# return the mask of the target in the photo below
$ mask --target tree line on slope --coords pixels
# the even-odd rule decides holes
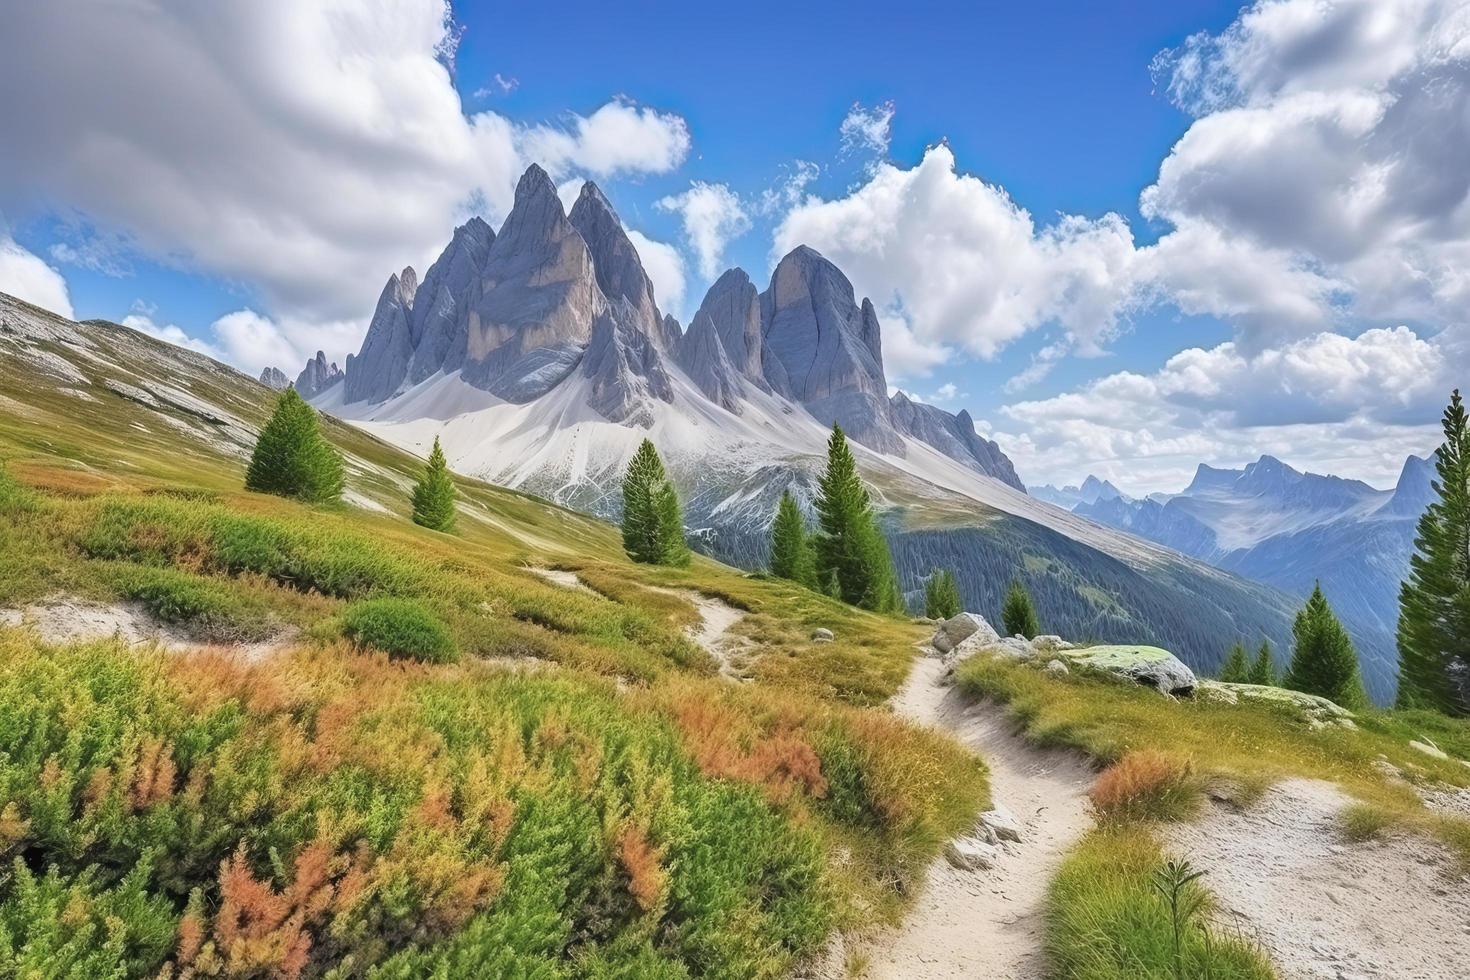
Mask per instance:
[[[1444,443],[1436,450],[1436,498],[1420,518],[1411,568],[1400,594],[1398,706],[1461,715],[1470,713],[1470,428],[1458,389],[1443,414]],[[894,614],[906,608],[892,555],[841,427],[834,424],[815,504],[819,527],[811,532],[792,494],[782,494],[772,526],[770,572],[861,607]],[[320,503],[339,502],[346,482],[343,456],[322,436],[316,411],[291,388],[282,394],[253,451],[245,479],[245,488]],[[629,464],[623,484],[623,541],[629,557],[640,562],[683,567],[690,559],[677,491],[651,441],[645,439]],[[1294,619],[1292,660],[1280,684],[1352,706],[1367,704],[1356,652],[1346,631],[1333,613],[1319,585]],[[455,490],[438,437],[411,496],[414,522],[447,533],[454,528]],[[1243,644],[1235,644],[1220,671],[1222,679],[1264,684],[1276,681],[1268,640],[1249,664]],[[1001,609],[1006,634],[1034,637],[1041,629],[1029,591],[1014,579]],[[933,570],[924,589],[925,614],[946,619],[961,610],[958,582],[951,568]]]

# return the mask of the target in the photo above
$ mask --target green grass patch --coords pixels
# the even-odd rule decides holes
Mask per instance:
[[[1054,977],[1070,980],[1173,980],[1177,975],[1225,980],[1267,980],[1275,976],[1262,951],[1243,939],[1207,927],[1208,875],[1185,887],[1182,899],[1200,911],[1182,926],[1178,947],[1170,907],[1154,883],[1165,860],[1157,842],[1146,827],[1118,821],[1090,832],[1064,861],[1050,887],[1047,903],[1047,945]],[[1176,950],[1182,973],[1176,975]]]

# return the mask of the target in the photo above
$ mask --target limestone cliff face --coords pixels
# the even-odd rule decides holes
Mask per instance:
[[[879,452],[903,456],[907,439],[918,439],[972,468],[1020,489],[1014,470],[998,446],[977,436],[972,419],[887,393],[879,319],[871,301],[859,298],[842,270],[811,248],[798,247],[780,261],[763,293],[740,268],[728,270],[712,285],[686,331],[658,306],[652,281],[611,203],[596,185],[586,182],[568,215],[548,174],[532,165],[519,181],[512,208],[498,232],[477,217],[460,226],[420,283],[410,268],[388,279],[359,352],[349,357],[344,401],[381,403],[443,372],[514,403],[532,403],[575,376],[588,380],[587,403],[604,417],[628,425],[652,425],[660,403],[673,404],[679,371],[708,400],[730,414],[743,415],[751,398],[773,396],[829,425],[838,422],[853,440]],[[334,378],[323,359],[308,366],[297,386],[314,394],[329,388]]]

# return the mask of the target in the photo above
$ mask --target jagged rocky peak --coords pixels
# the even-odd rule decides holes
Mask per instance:
[[[277,391],[282,391],[291,385],[290,379],[277,367],[271,366],[262,370],[258,380],[263,385]]]
[[[480,284],[480,297],[468,317],[463,375],[467,382],[490,388],[529,353],[539,348],[567,349],[586,347],[595,321],[609,305],[597,282],[592,257],[583,238],[565,214],[553,183],[542,168],[532,165],[518,182],[513,208],[489,249]]]
[[[761,388],[769,390],[764,374],[760,295],[743,269],[732,268],[721,275],[710,288],[690,325],[689,336],[695,335],[695,327],[703,322],[717,335],[724,352],[739,375]],[[707,349],[708,343],[701,340],[700,346]]]
[[[932,446],[945,455],[1025,493],[1025,489],[1009,459],[995,442],[984,439],[976,432],[972,416],[964,409],[956,415],[935,406],[916,401],[900,390],[890,398],[892,422],[899,432]]]
[[[303,398],[310,399],[328,390],[344,380],[345,375],[335,362],[328,363],[323,351],[318,350],[314,358],[307,361],[303,369],[298,375],[293,386]],[[349,354],[348,363],[352,364],[353,358]]]
[[[765,377],[774,390],[802,402],[822,423],[839,423],[856,441],[879,451],[903,455],[903,442],[891,423],[887,388],[876,338],[880,329],[871,303],[857,304],[851,283],[836,266],[809,246],[799,246],[779,262],[766,292],[761,295]]]
[[[1111,500],[1120,498],[1124,496],[1110,481],[1097,478],[1095,475],[1089,474],[1084,480],[1079,490],[1079,494],[1085,502],[1091,503],[1101,500]]]
[[[1439,496],[1434,489],[1433,482],[1437,477],[1434,456],[1428,458],[1411,455],[1406,458],[1392,496],[1385,506],[1386,513],[1417,518]]]
[[[591,255],[598,286],[609,301],[626,300],[631,309],[630,325],[645,332],[660,349],[672,353],[678,341],[678,333],[667,334],[665,321],[656,304],[653,286],[632,243],[610,203],[594,182],[586,181],[569,215],[569,221],[581,235]]]
[[[407,375],[414,348],[410,320],[417,280],[414,270],[407,266],[402,272],[390,276],[380,296],[359,353],[355,358],[349,358],[344,394],[347,402],[379,402],[391,397],[400,390]]]
[[[438,372],[457,368],[462,361],[466,346],[467,320],[469,309],[479,295],[480,277],[495,236],[494,232],[482,218],[475,216],[455,230],[450,242],[431,266],[414,296],[410,330],[413,352],[408,373],[408,383],[416,384]]]
[[[678,362],[690,379],[707,398],[734,414],[742,414],[742,404],[746,394],[745,381],[740,371],[729,357],[713,320],[701,310],[693,320],[678,349]]]

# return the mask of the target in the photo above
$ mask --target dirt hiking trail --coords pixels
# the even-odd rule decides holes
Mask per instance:
[[[907,683],[891,702],[900,716],[946,731],[982,756],[990,770],[992,804],[1007,809],[1021,827],[1021,843],[1004,843],[998,862],[988,870],[957,870],[942,855],[929,866],[922,889],[901,927],[864,945],[870,964],[865,976],[887,980],[931,980],[935,978],[1039,978],[1047,975],[1043,946],[1045,889],[1065,854],[1092,824],[1084,796],[1096,775],[1076,753],[1037,748],[1023,741],[997,705],[968,702],[953,686],[941,686],[943,662],[929,655],[916,658]]]

